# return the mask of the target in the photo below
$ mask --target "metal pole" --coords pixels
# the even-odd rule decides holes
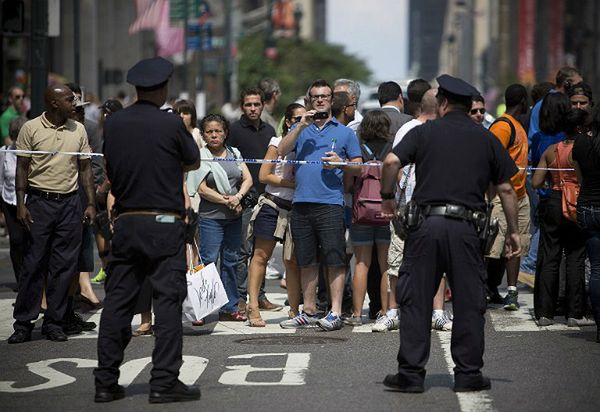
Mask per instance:
[[[188,13],[189,9],[188,4],[188,0],[184,0],[184,22],[183,20],[184,28],[184,38],[183,61],[182,73],[183,79],[183,90],[186,94],[189,92],[188,83],[187,54],[188,46]]]
[[[44,95],[47,84],[47,48],[48,12],[48,0],[36,0],[35,7],[32,7],[31,26],[30,60],[31,62],[31,117],[39,116],[44,110]]]
[[[80,84],[80,0],[73,0],[73,10],[74,44],[74,79],[75,83]]]
[[[223,79],[224,102],[231,102],[232,92],[231,88],[232,68],[232,58],[231,54],[232,42],[232,23],[233,15],[232,0],[225,0],[225,43],[224,47],[225,53],[225,61],[224,67],[225,71]]]

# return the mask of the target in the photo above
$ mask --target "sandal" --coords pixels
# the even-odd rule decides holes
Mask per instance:
[[[266,323],[262,318],[259,311],[258,307],[253,307],[249,305],[246,307],[248,318],[250,328],[251,327],[265,327]]]
[[[223,312],[219,314],[219,321],[246,321],[247,317],[239,311],[236,311],[232,313]]]
[[[201,326],[205,325],[205,319],[201,319],[199,320],[193,321],[191,322],[193,326]]]

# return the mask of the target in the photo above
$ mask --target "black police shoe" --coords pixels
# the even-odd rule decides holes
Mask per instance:
[[[17,344],[26,342],[31,340],[31,331],[30,331],[23,329],[17,329],[7,340],[8,344]]]
[[[162,391],[151,391],[149,395],[149,403],[160,403],[181,402],[198,400],[201,396],[200,387],[188,386],[178,380],[170,389]]]
[[[476,375],[472,376],[466,375],[455,375],[455,383],[453,388],[454,392],[469,392],[487,390],[491,389],[491,382],[489,378],[482,375]]]
[[[90,331],[96,328],[96,322],[88,322],[84,321],[82,317],[77,312],[72,312],[67,318],[66,322],[63,328],[65,333],[68,335],[72,335],[81,333],[83,331]]]
[[[58,342],[64,342],[68,340],[68,338],[66,334],[60,329],[52,329],[50,330],[45,332],[46,338],[51,341]]]
[[[403,375],[397,374],[389,374],[384,378],[383,384],[387,387],[399,392],[410,393],[420,393],[424,392],[424,388],[423,384],[416,384],[407,380]]]
[[[94,402],[99,403],[105,403],[125,398],[125,392],[123,386],[117,384],[113,384],[107,387],[96,387],[95,397],[94,398]]]

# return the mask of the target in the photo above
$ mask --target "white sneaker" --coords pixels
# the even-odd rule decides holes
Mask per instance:
[[[282,277],[278,270],[277,270],[271,262],[271,260],[270,259],[267,265],[265,274],[265,278],[270,280],[281,279]]]
[[[397,316],[393,317],[389,317],[385,314],[383,315],[379,315],[375,323],[372,327],[372,332],[384,332],[399,329],[399,320]]]
[[[441,315],[433,315],[432,319],[431,328],[440,331],[451,331],[453,323],[449,315],[445,312]]]

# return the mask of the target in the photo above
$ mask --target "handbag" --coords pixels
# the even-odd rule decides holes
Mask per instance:
[[[202,263],[194,268],[191,264],[186,276],[187,286],[187,295],[182,304],[182,321],[197,321],[201,320],[210,314],[218,310],[229,301],[219,274],[214,263],[204,266]]]
[[[577,222],[577,214],[576,212],[577,200],[579,193],[580,187],[579,183],[568,181],[566,181],[562,170],[563,164],[560,159],[559,155],[558,144],[555,149],[555,154],[557,158],[559,179],[559,186],[561,191],[562,213],[565,218],[573,222]]]

